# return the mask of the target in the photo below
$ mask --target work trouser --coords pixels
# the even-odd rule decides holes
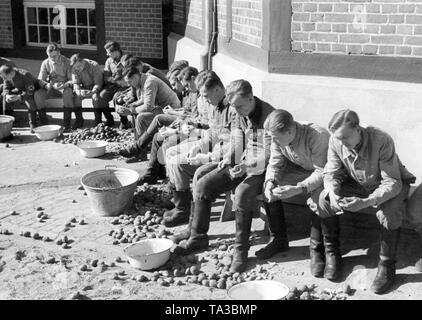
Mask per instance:
[[[103,96],[102,97],[100,93],[98,96],[98,99],[94,99],[91,97],[86,97],[86,98],[79,96],[75,94],[75,95],[74,101],[75,107],[82,107],[82,101],[85,99],[92,99],[92,104],[94,109],[99,109],[108,108],[108,104],[110,100],[108,100],[108,96],[107,95]]]
[[[25,105],[29,112],[34,112],[37,110],[43,109],[43,107],[41,107],[37,106],[34,96],[30,95],[24,95],[22,98],[22,100],[13,102],[6,102],[5,105],[5,109],[8,110],[12,110],[15,108],[16,108],[21,105]]]
[[[186,155],[192,147],[201,137],[200,135],[191,134],[190,136],[183,134],[179,134],[177,135],[171,136],[165,139],[161,149],[162,151],[163,164],[164,164],[176,161],[180,162],[184,160],[184,155]]]
[[[75,107],[80,107],[81,103],[80,101],[73,92],[73,89],[69,87],[61,90],[57,90],[53,88],[49,90],[43,89],[37,90],[34,95],[35,102],[39,109],[44,109],[46,106],[46,100],[54,98],[63,98],[63,104],[64,108],[68,108],[71,109]]]
[[[156,115],[163,114],[162,108],[157,107],[152,110],[153,111],[147,112],[138,112],[137,110],[137,115],[135,123],[135,128],[137,133],[139,137],[145,132],[146,132],[149,126],[152,122]]]
[[[406,202],[410,185],[404,182],[400,193],[395,197],[381,204],[377,208],[369,207],[364,210],[371,214],[375,214],[380,224],[387,230],[396,230],[401,226],[406,207]],[[343,197],[351,197],[353,196],[361,198],[366,198],[375,190],[368,190],[364,188],[354,180],[348,179],[341,184],[339,195]],[[335,215],[335,212],[331,209],[328,194],[325,190],[320,195],[319,199],[320,213],[321,218],[329,217]]]
[[[159,129],[163,127],[170,126],[177,118],[178,117],[174,115],[164,114],[159,114],[154,117],[152,121],[144,133],[148,136],[142,137],[144,136],[140,136],[137,142],[137,143],[141,144],[145,141],[147,141],[157,133],[158,133]]]

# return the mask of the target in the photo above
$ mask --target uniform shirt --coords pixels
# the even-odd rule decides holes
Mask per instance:
[[[72,81],[74,85],[75,90],[83,89],[94,90],[98,92],[102,90],[103,84],[103,70],[101,66],[96,62],[88,59],[84,59],[86,63],[84,69],[80,72],[76,72],[72,71]]]
[[[169,81],[166,77],[164,73],[150,65],[146,63],[143,63],[143,66],[142,73],[147,73],[151,74],[155,76],[161,80],[165,83],[171,88],[171,85]]]
[[[230,133],[231,123],[234,118],[235,111],[229,104],[225,98],[216,106],[212,106],[211,116],[211,120],[209,123],[209,129],[204,132],[202,138],[194,144],[199,147],[202,153],[206,153],[211,152],[211,160],[218,162],[222,160],[225,154],[229,151],[230,143]]]
[[[361,128],[361,142],[354,151],[349,150],[338,140],[333,137],[330,138],[328,152],[328,158],[324,173],[324,186],[327,191],[333,191],[338,194],[341,184],[346,178],[350,177],[358,183],[370,193],[369,198],[374,198],[378,205],[396,196],[400,193],[402,186],[402,180],[412,184],[416,178],[404,167],[395,151],[395,147],[394,142],[388,134],[374,127],[368,127],[366,128]]]
[[[5,81],[4,86],[4,94],[11,94],[12,89],[17,89],[21,92],[18,94],[25,93],[29,95],[34,95],[35,90],[39,88],[39,84],[37,80],[33,76],[31,73],[26,70],[22,69],[14,68],[15,72],[15,75],[11,81]]]
[[[42,63],[40,71],[38,78],[42,81],[44,87],[48,83],[54,84],[59,82],[64,83],[71,81],[72,77],[70,61],[66,56],[60,55],[57,62],[54,62],[50,59],[45,59]]]
[[[324,128],[314,124],[302,124],[295,121],[296,129],[296,134],[294,139],[287,147],[280,147],[274,139],[271,143],[271,154],[266,173],[266,181],[271,180],[282,181],[283,177],[283,173],[286,168],[286,165],[289,161],[307,170],[312,172],[309,177],[298,184],[306,188],[308,193],[322,186],[323,180],[324,167],[327,161],[327,153],[329,137],[329,132]]]
[[[123,88],[124,88],[128,87],[126,82],[124,81],[123,76],[123,72],[124,68],[122,63],[121,62],[121,58],[115,60],[111,57],[110,57],[106,60],[104,68],[104,78],[107,79],[108,77],[112,77],[116,82],[114,83]]]
[[[158,108],[162,109],[169,104],[174,110],[180,108],[180,102],[175,92],[170,88],[162,81],[158,78],[150,74],[141,74],[140,84],[135,88],[139,106],[136,109],[138,113],[145,112],[151,112]]]
[[[243,162],[247,164],[246,174],[251,175],[257,175],[261,174],[265,171],[270,155],[270,151],[271,137],[264,132],[264,123],[268,116],[274,109],[271,105],[263,101],[256,97],[254,97],[255,101],[255,109],[249,116],[243,117],[236,113],[234,117],[236,118],[232,123],[231,134],[231,145],[230,152],[228,156],[232,165],[238,164],[239,162]]]

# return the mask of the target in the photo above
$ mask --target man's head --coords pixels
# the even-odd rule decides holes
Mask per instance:
[[[209,103],[216,106],[222,101],[225,95],[225,91],[224,86],[221,80],[218,76],[214,71],[204,71],[199,74],[196,80],[196,85],[198,89],[201,96]]]
[[[281,146],[281,147],[285,147],[291,143],[295,139],[296,135],[296,127],[294,119],[292,115],[288,111],[281,109],[275,110],[269,115],[264,123],[264,129],[268,132],[275,142]]]
[[[191,92],[196,92],[197,90],[196,84],[195,82],[196,78],[198,75],[198,70],[195,68],[190,66],[185,68],[184,68],[181,72],[179,77],[180,81],[184,88],[185,88]]]
[[[359,124],[359,118],[356,112],[349,109],[346,109],[336,112],[329,123],[328,127],[330,132],[334,138],[342,142],[343,145],[350,150],[355,148],[359,144],[361,140],[361,128]]]
[[[13,66],[9,65],[4,65],[0,67],[0,77],[3,78],[4,81],[11,81],[15,75],[15,71]]]
[[[170,65],[169,70],[166,76],[167,78],[168,79],[173,72],[177,70],[181,71],[183,69],[189,66],[189,62],[186,60],[179,60],[175,61]]]
[[[255,101],[251,84],[247,81],[242,79],[240,80],[236,80],[230,83],[226,88],[226,96],[231,106],[235,108],[236,111],[239,115],[244,117],[250,115],[254,111],[255,107]]]
[[[70,59],[70,64],[73,72],[78,73],[82,72],[85,69],[87,61],[83,59],[79,53],[72,55]]]
[[[104,48],[106,51],[107,56],[112,58],[113,59],[117,59],[121,57],[122,55],[121,49],[119,43],[114,41],[110,41],[105,44]]]
[[[57,43],[52,43],[47,46],[46,52],[49,59],[54,62],[57,62],[60,56],[60,49]]]
[[[181,70],[174,70],[169,77],[169,81],[172,88],[176,93],[182,93],[184,90],[184,88],[180,81],[179,77],[181,72],[179,71]]]
[[[128,69],[127,69],[124,74],[124,78],[126,82],[129,86],[136,87],[137,87],[140,81],[141,74],[139,70],[136,68],[132,67]]]

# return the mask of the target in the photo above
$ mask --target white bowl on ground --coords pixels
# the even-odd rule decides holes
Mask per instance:
[[[172,240],[166,239],[154,238],[152,239],[148,239],[137,242],[125,247],[124,251],[131,266],[137,269],[146,270],[150,270],[155,269],[165,264],[169,260],[170,256],[170,249],[174,244]]]
[[[82,156],[88,158],[99,157],[105,154],[108,143],[107,141],[99,140],[94,140],[92,141],[84,141],[80,143],[77,145]]]
[[[37,127],[33,130],[38,139],[45,141],[47,140],[51,140],[59,136],[62,132],[62,127],[58,125],[47,125],[43,126]]]
[[[272,280],[255,280],[241,283],[236,285],[232,287],[228,290],[228,294],[231,299],[238,300],[280,300],[286,297],[289,292],[289,288],[284,284],[280,282]]]

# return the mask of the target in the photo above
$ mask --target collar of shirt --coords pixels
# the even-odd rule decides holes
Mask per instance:
[[[302,137],[303,133],[303,129],[302,125],[296,122],[295,121],[296,132],[295,137],[291,143],[289,145],[290,148],[293,148],[298,144]]]
[[[342,144],[343,152],[343,159],[345,159],[351,156],[355,158],[358,156],[363,159],[366,160],[368,157],[368,146],[369,136],[368,132],[366,128],[361,127],[361,139],[360,143],[356,146],[355,150],[352,151],[347,148],[343,145]]]
[[[262,102],[259,98],[255,97],[254,96],[255,102],[255,107],[253,111],[247,116],[248,120],[254,125],[258,125],[262,114]]]

